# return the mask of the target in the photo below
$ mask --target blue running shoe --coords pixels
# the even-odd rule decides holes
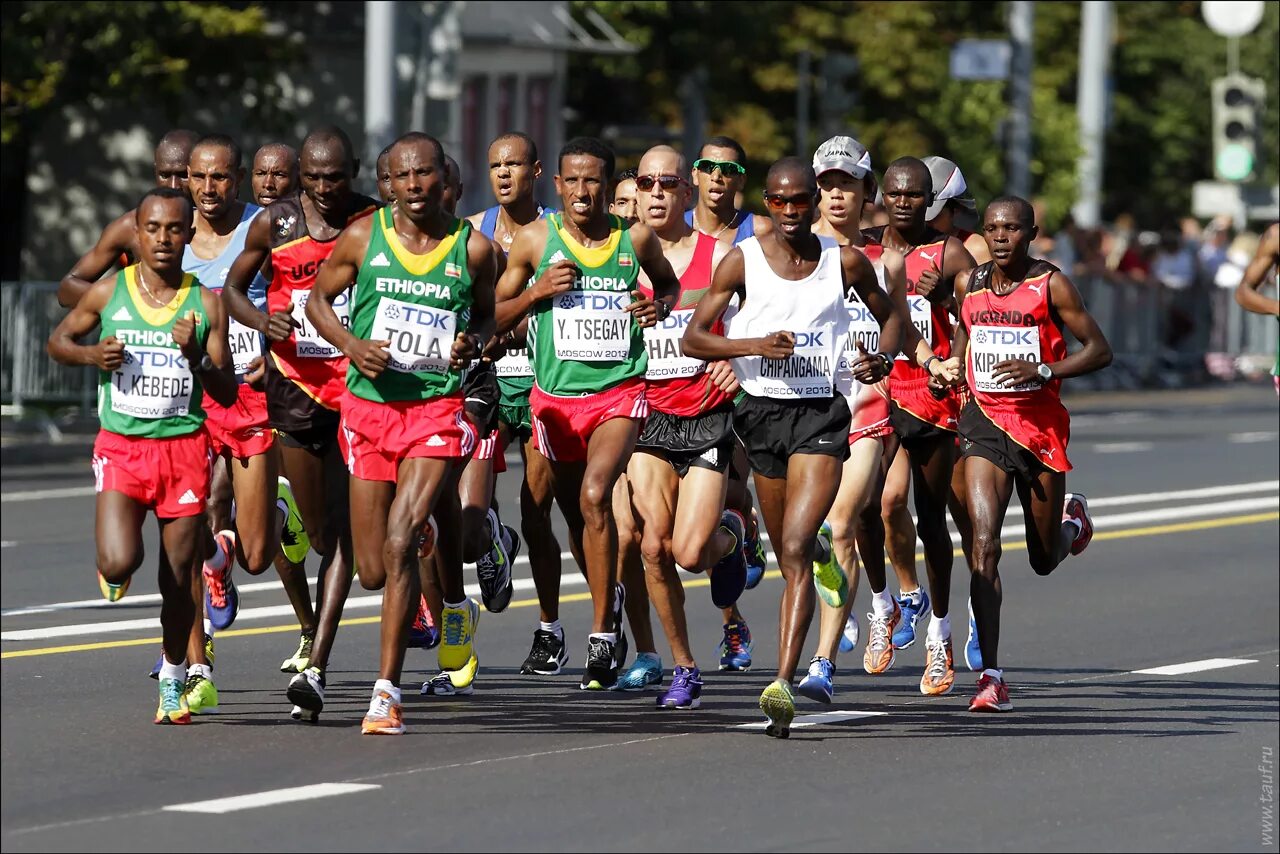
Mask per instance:
[[[968,635],[964,651],[966,663],[969,669],[974,672],[979,672],[983,670],[983,661],[971,599],[968,603]]]
[[[843,630],[839,645],[839,651],[848,653],[854,650],[860,638],[860,626],[856,613],[850,613]]]
[[[745,621],[725,624],[723,628],[723,640],[720,648],[721,656],[719,667],[720,671],[746,671],[750,669],[752,662],[751,654],[752,648],[752,641],[750,631]]]
[[[663,709],[697,709],[700,704],[700,696],[703,685],[699,669],[678,666],[674,669],[670,687],[659,696],[656,701],[657,707]]]
[[[407,640],[407,647],[429,650],[438,646],[441,639],[441,633],[433,619],[424,596],[420,596],[420,603],[414,620],[409,629]]]
[[[231,573],[235,563],[235,533],[229,530],[223,530],[214,535],[215,547],[223,552],[225,563],[222,570],[213,570],[206,561],[203,570],[205,598],[205,613],[216,630],[221,631],[227,629],[233,624],[238,612],[239,603],[238,592]]]
[[[924,588],[919,588],[919,603],[915,602],[912,595],[900,596],[897,600],[902,612],[902,619],[892,637],[892,644],[897,649],[906,649],[916,642],[917,626],[930,611],[931,603],[928,595]]]
[[[747,576],[746,589],[750,590],[755,588],[762,580],[767,564],[767,560],[761,539],[758,518],[755,508],[752,507],[750,515],[750,523],[748,527],[746,541]]]
[[[634,662],[630,668],[620,676],[615,686],[615,690],[628,691],[640,691],[652,686],[659,686],[662,682],[663,665],[661,659],[654,653],[638,653]]]
[[[808,674],[800,683],[796,690],[799,694],[817,702],[826,703],[831,703],[834,689],[833,682],[835,669],[830,660],[824,657],[814,657],[809,665]]]
[[[720,527],[730,533],[735,538],[735,544],[731,551],[719,560],[711,572],[710,585],[713,602],[717,608],[728,608],[737,602],[746,586],[747,578],[747,560],[745,548],[745,522],[741,514],[733,510],[725,510],[722,514]]]

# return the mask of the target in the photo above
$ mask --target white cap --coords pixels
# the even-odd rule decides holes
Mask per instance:
[[[953,200],[969,210],[976,210],[976,203],[967,190],[967,185],[959,167],[952,161],[945,158],[932,156],[922,158],[931,175],[934,193],[934,201],[926,211],[926,221],[931,221],[941,214],[947,201]]]
[[[814,154],[813,168],[816,175],[835,170],[846,172],[856,179],[861,179],[870,174],[872,167],[870,154],[864,146],[852,137],[844,136],[835,136],[822,143]]]

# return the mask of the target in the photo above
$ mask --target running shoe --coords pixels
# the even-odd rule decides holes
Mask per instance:
[[[760,533],[757,511],[752,507],[746,534],[746,547],[747,571],[746,590],[754,589],[762,580],[767,564],[767,559]]]
[[[317,714],[323,710],[325,690],[325,678],[323,672],[315,666],[309,666],[292,678],[287,689],[286,694],[290,702],[303,709]]]
[[[407,640],[407,646],[411,648],[432,649],[439,645],[441,634],[432,617],[425,596],[420,596],[420,603],[413,622],[410,627]]]
[[[1088,509],[1087,499],[1083,494],[1069,493],[1065,495],[1063,520],[1072,519],[1079,525],[1079,532],[1072,542],[1070,548],[1070,554],[1079,555],[1085,550],[1091,541],[1094,531],[1092,519]]]
[[[628,650],[628,641],[626,636],[624,619],[625,615],[625,603],[626,593],[624,585],[615,582],[614,586],[613,609],[613,630],[617,638],[614,648],[614,667],[619,670],[625,667]]]
[[[469,597],[461,608],[445,607],[442,612],[443,631],[438,653],[439,666],[443,670],[457,670],[465,667],[474,654],[474,639],[480,613],[478,604]]]
[[[214,628],[219,631],[227,629],[233,624],[237,614],[239,605],[238,592],[232,576],[235,559],[235,533],[229,530],[217,532],[214,537],[216,547],[224,553],[225,565],[221,571],[211,569],[206,562],[203,570],[205,593],[205,613]]]
[[[662,709],[695,709],[699,707],[703,683],[699,669],[677,666],[673,672],[670,686],[656,698],[656,706]]]
[[[155,724],[168,724],[183,725],[191,723],[191,714],[183,691],[184,687],[183,680],[166,678],[159,680],[159,703],[154,720]]]
[[[640,691],[652,686],[660,686],[662,682],[663,665],[659,656],[655,653],[637,653],[637,658],[630,668],[619,677],[614,689],[624,691]]]
[[[518,534],[514,528],[502,523],[501,528],[503,540],[503,545],[513,565],[518,556],[522,546],[520,538]]]
[[[799,694],[817,702],[831,704],[834,688],[833,684],[835,669],[830,659],[816,656],[811,660],[806,677],[800,682],[796,690]]]
[[[896,600],[902,612],[902,620],[891,638],[896,649],[906,649],[913,645],[917,638],[917,629],[920,623],[930,611],[931,603],[928,595],[925,589],[921,588],[916,591],[918,598],[913,594],[902,595]]]
[[[1006,712],[1011,711],[1012,707],[1009,697],[1007,685],[1003,679],[983,673],[978,679],[977,692],[970,704],[969,712]]]
[[[300,706],[294,705],[290,714],[291,718],[296,721],[303,721],[311,723],[317,723],[319,719],[319,712],[304,709]]]
[[[728,623],[723,626],[723,638],[720,648],[721,656],[718,670],[725,671],[744,672],[749,670],[752,664],[751,654],[753,645],[748,624],[744,621]]]
[[[745,550],[745,523],[741,514],[734,510],[727,509],[722,512],[720,528],[728,532],[734,539],[733,548],[717,562],[710,575],[710,586],[713,602],[717,608],[728,608],[737,602],[746,586],[747,576],[747,558]]]
[[[213,636],[206,634],[204,644],[206,661],[212,670],[214,662],[215,654]],[[163,652],[161,653],[149,674],[149,678],[158,679],[164,660]]]
[[[868,614],[869,626],[869,635],[864,654],[864,671],[873,675],[884,673],[892,667],[896,657],[892,639],[894,630],[902,618],[901,607],[895,599],[892,613],[885,617],[877,617],[874,612]]]
[[[586,665],[580,686],[581,690],[607,690],[613,688],[617,681],[616,644],[601,638],[589,637]]]
[[[977,628],[971,600],[967,603],[968,617],[968,635],[964,650],[966,663],[969,669],[974,672],[979,672],[984,669]]]
[[[539,629],[535,631],[531,651],[519,670],[522,675],[557,675],[568,659],[564,637],[553,632]]]
[[[427,523],[423,528],[419,536],[419,556],[424,559],[430,557],[434,550],[438,531],[437,526],[433,517],[428,517]],[[355,571],[353,565],[353,576]]]
[[[188,708],[192,714],[203,714],[217,711],[218,699],[216,688],[212,681],[199,672],[189,672],[184,687],[184,694]]]
[[[939,696],[948,694],[952,690],[955,676],[953,665],[953,653],[951,637],[948,637],[938,641],[926,640],[926,662],[920,685],[921,694],[930,696]]]
[[[277,500],[283,500],[288,508],[281,533],[281,550],[288,561],[294,564],[300,564],[304,562],[310,550],[310,542],[287,477],[280,476],[278,480]]]
[[[854,650],[860,638],[860,625],[856,613],[850,613],[843,630],[839,645],[839,651],[848,653]]]
[[[824,521],[816,537],[815,550],[815,559],[812,565],[815,586],[819,595],[824,603],[833,608],[842,607],[848,595],[848,581],[844,570],[840,565],[832,545],[832,532],[829,523]]]
[[[100,591],[105,600],[112,603],[120,601],[125,595],[131,583],[131,576],[118,584],[114,584],[106,580],[100,572],[97,574]]]
[[[501,526],[495,523],[496,517],[491,509],[487,522],[490,529],[490,549],[480,557],[476,564],[478,579],[482,600],[486,609],[494,613],[499,613],[506,609],[510,602],[513,589],[511,559],[503,539]]]
[[[283,661],[280,667],[281,672],[300,673],[310,665],[310,658],[314,641],[314,635],[301,633],[299,644],[292,656]]]
[[[435,696],[448,696],[469,695],[474,692],[474,680],[478,670],[478,659],[474,654],[464,667],[458,670],[443,670],[438,674],[422,684],[421,694]]]
[[[794,698],[790,684],[784,680],[778,679],[771,683],[762,693],[759,700],[759,706],[769,720],[765,733],[770,737],[786,739],[789,735],[789,730],[795,714]]]
[[[402,708],[398,698],[386,689],[374,687],[369,709],[362,722],[361,730],[362,734],[384,735],[396,735],[403,734],[405,730],[402,713]]]

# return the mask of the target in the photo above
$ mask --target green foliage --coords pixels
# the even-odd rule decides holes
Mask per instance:
[[[3,140],[7,145],[21,135],[29,136],[34,127],[62,105],[80,103],[117,107],[145,105],[172,113],[204,96],[248,92],[256,94],[260,118],[273,102],[274,74],[299,55],[299,47],[274,30],[262,7],[205,2],[6,2],[1,4],[3,71],[0,81],[0,110]]]
[[[1002,130],[1007,114],[1005,85],[1000,82],[958,82],[949,78],[950,47],[960,38],[1005,39],[1007,4],[958,0],[830,2],[614,2],[574,0],[574,7],[592,7],[641,50],[632,57],[603,57],[581,54],[571,57],[569,102],[583,118],[575,131],[597,133],[610,124],[680,123],[679,83],[698,66],[706,70],[710,132],[738,137],[751,155],[749,198],[755,197],[767,162],[795,151],[797,54],[810,50],[814,75],[828,51],[851,55],[860,60],[855,104],[835,125],[869,146],[878,171],[898,156],[940,154],[958,162],[980,203],[1003,191],[1005,170]],[[1206,28],[1196,2],[1117,2],[1115,9],[1115,51],[1112,62],[1113,91],[1104,190],[1109,215],[1129,209],[1146,225],[1158,227],[1189,210],[1191,182],[1211,177],[1209,81],[1225,71],[1226,42]],[[1080,2],[1037,3],[1033,71],[1033,186],[1054,228],[1075,201],[1077,145],[1076,92],[1079,56]],[[1274,47],[1280,37],[1280,4],[1269,3],[1260,29],[1241,41],[1242,69],[1269,82],[1262,160],[1267,181],[1276,181],[1278,92]],[[813,131],[805,155],[820,141],[821,110],[815,87],[811,110]]]

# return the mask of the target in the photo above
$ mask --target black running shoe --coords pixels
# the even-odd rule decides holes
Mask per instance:
[[[611,690],[617,683],[619,669],[616,662],[617,644],[600,638],[589,638],[586,666],[580,686],[582,690]]]
[[[614,588],[613,611],[613,630],[618,638],[615,649],[615,667],[621,669],[625,667],[628,650],[628,642],[625,632],[625,625],[624,620],[625,612],[624,608],[626,595],[625,587],[620,583],[615,583]]]
[[[524,675],[556,675],[567,662],[567,652],[563,638],[555,633],[539,629],[535,631],[531,651],[518,672]]]

